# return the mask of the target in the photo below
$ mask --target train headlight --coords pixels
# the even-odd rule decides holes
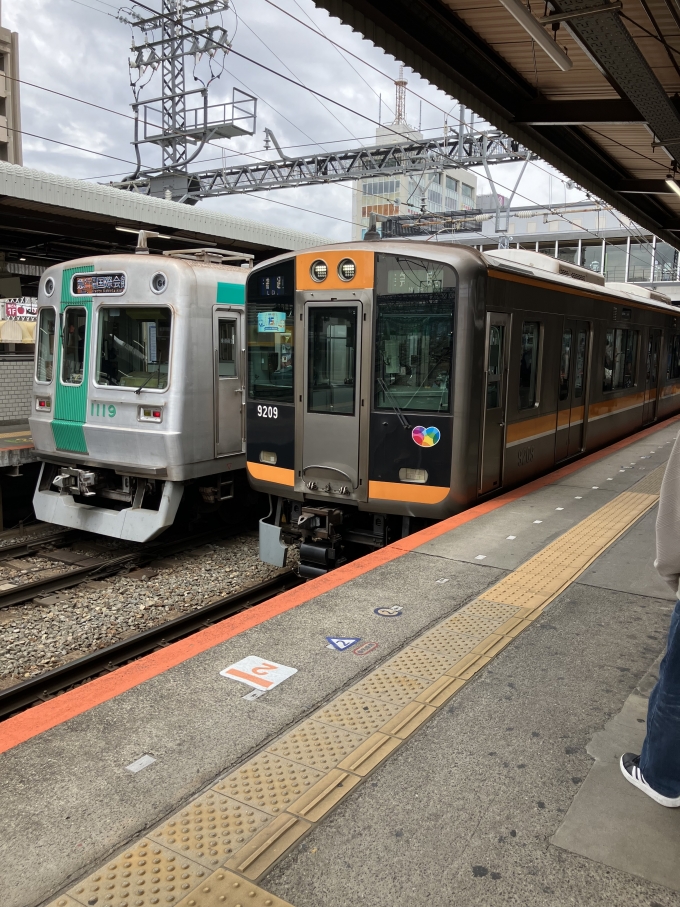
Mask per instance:
[[[55,285],[54,279],[52,277],[48,277],[45,282],[44,287],[45,294],[48,296],[52,295],[54,291]]]
[[[163,413],[162,407],[144,406],[140,406],[138,410],[138,420],[142,422],[147,422],[162,423]]]
[[[356,275],[356,265],[354,261],[348,258],[341,261],[338,266],[338,274],[341,280],[346,281],[351,281]]]
[[[164,292],[167,287],[168,282],[167,277],[163,272],[156,272],[151,279],[150,284],[152,291],[156,294],[160,294]]]
[[[328,267],[325,261],[319,259],[313,262],[310,269],[312,279],[317,282],[322,282],[328,277]]]
[[[267,451],[261,450],[259,456],[260,462],[265,463],[271,465],[276,465],[277,461],[277,456],[276,452]]]
[[[48,395],[47,397],[40,397],[36,398],[36,411],[41,412],[51,412],[51,399]]]

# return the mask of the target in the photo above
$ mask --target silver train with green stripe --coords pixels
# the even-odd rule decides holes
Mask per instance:
[[[37,518],[49,522],[134,541],[149,541],[173,523],[188,488],[204,509],[218,508],[233,500],[235,481],[245,465],[244,412],[244,285],[251,257],[213,250],[186,250],[162,255],[138,254],[92,257],[50,267],[40,283],[31,428],[36,451],[43,464],[33,501]]]

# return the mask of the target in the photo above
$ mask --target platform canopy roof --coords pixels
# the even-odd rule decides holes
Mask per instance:
[[[547,3],[523,0],[315,0],[315,3],[532,150],[589,191],[673,245],[680,247],[680,198],[666,182],[680,156],[680,0],[551,0]],[[556,34],[558,48],[550,47]],[[549,15],[553,21],[541,24]]]
[[[117,227],[153,230],[173,238],[148,240],[151,250],[168,250],[186,247],[210,246],[253,254],[258,261],[289,250],[312,247],[330,241],[325,237],[233,216],[198,206],[194,207],[97,184],[0,162],[0,250],[13,273],[21,276],[22,285],[33,296],[38,273],[53,263],[91,255],[134,250],[137,235],[118,231]]]

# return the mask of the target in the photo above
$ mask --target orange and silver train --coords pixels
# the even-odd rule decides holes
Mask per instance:
[[[609,283],[592,271],[532,252],[511,249],[482,253],[456,244],[388,240],[327,246],[270,260],[249,272],[246,290],[247,352],[247,469],[252,487],[271,495],[271,513],[260,525],[261,559],[283,566],[288,545],[300,540],[300,573],[307,578],[325,573],[366,547],[379,547],[429,521],[446,518],[492,495],[680,411],[680,312],[661,294],[634,285]]]

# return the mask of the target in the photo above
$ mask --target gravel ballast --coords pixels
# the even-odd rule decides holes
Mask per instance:
[[[146,567],[100,581],[84,583],[72,589],[25,604],[0,611],[0,688],[5,688],[132,635],[276,576],[280,569],[259,562],[257,534],[242,534],[232,538],[156,562]],[[8,582],[8,571],[0,582]],[[31,559],[23,558],[27,568]],[[33,562],[29,569],[39,566]]]

